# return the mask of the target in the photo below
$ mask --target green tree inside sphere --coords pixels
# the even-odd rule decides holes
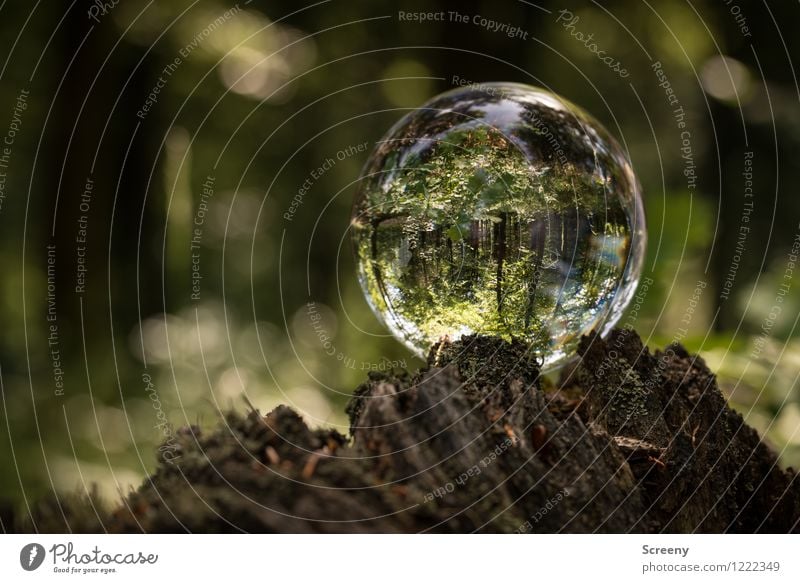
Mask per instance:
[[[353,210],[352,227],[361,283],[370,305],[395,336],[420,355],[444,336],[454,340],[470,333],[527,341],[548,369],[572,355],[581,336],[593,330],[609,331],[631,299],[640,273],[646,236],[639,186],[626,155],[600,124],[578,108],[546,90],[518,84],[495,83],[458,89],[441,95],[402,118],[381,141],[366,164]]]

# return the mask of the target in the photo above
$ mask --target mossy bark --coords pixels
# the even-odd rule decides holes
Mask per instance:
[[[706,364],[677,345],[651,355],[634,332],[616,330],[606,340],[586,336],[580,345],[581,358],[563,372],[558,387],[542,379],[525,346],[477,336],[432,348],[428,367],[414,375],[373,374],[355,393],[348,407],[351,423],[350,436],[327,430],[310,430],[295,411],[282,406],[265,416],[229,414],[223,426],[208,435],[189,427],[178,432],[180,459],[164,463],[112,513],[102,513],[86,499],[40,505],[28,529],[65,531],[64,513],[72,531],[157,532],[797,532],[800,518],[800,485],[793,470],[780,469],[775,455],[727,404]]]

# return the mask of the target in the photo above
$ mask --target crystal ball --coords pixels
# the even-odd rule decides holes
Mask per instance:
[[[420,357],[437,341],[476,334],[526,341],[546,371],[574,355],[581,336],[595,330],[603,335],[610,330],[632,298],[642,267],[646,235],[640,188],[627,155],[611,135],[582,109],[545,89],[513,83],[485,83],[444,92],[401,118],[377,144],[364,167],[353,206],[351,226],[360,284],[372,309],[390,331]]]

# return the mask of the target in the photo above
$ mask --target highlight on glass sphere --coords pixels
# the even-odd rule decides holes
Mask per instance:
[[[626,154],[602,126],[580,108],[542,88],[510,83],[486,83],[445,92],[401,118],[378,144],[365,165],[354,204],[351,226],[361,286],[372,309],[397,338],[421,357],[439,340],[477,334],[526,341],[547,370],[575,354],[581,336],[595,330],[604,334],[612,328],[633,295],[641,271],[646,235],[640,188]]]

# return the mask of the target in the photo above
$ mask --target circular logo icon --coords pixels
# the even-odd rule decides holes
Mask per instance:
[[[20,563],[23,569],[27,571],[33,571],[40,567],[45,558],[45,550],[43,546],[37,543],[30,543],[23,547],[20,553]]]

